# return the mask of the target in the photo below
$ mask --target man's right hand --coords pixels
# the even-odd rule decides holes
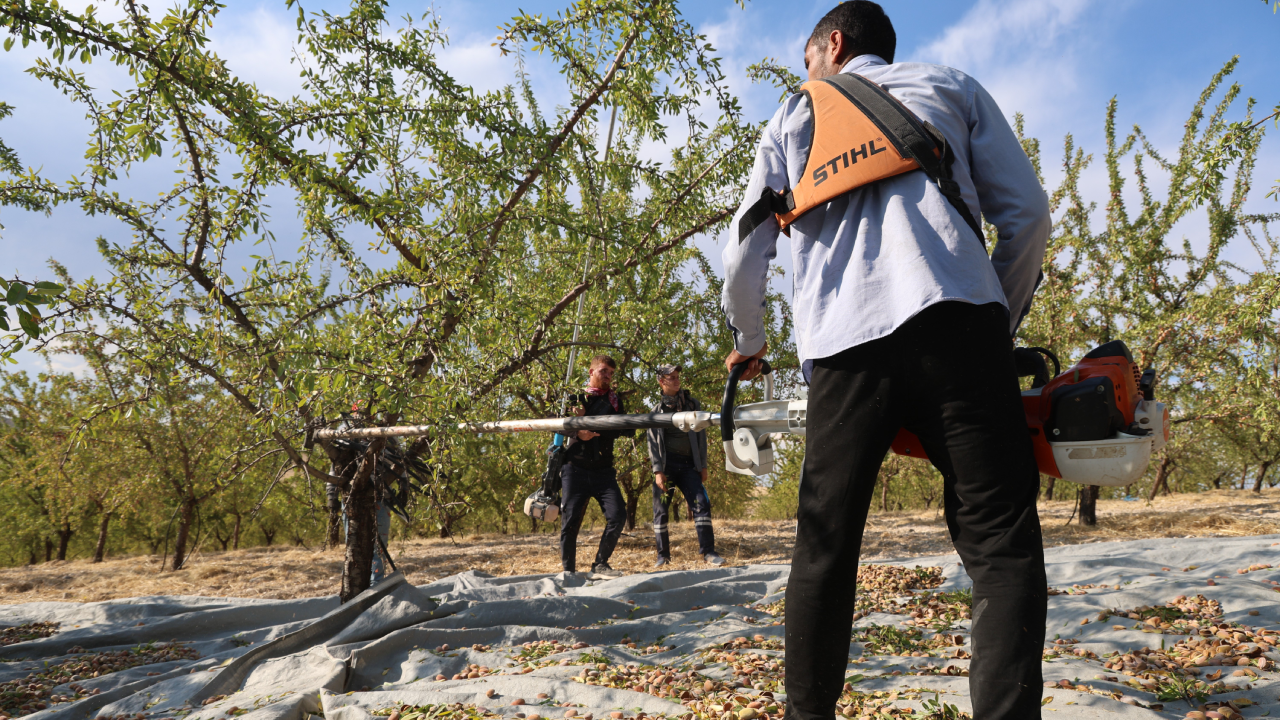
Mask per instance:
[[[581,441],[587,441],[599,436],[598,432],[586,430],[579,430],[577,433],[577,438]],[[573,414],[576,416],[585,416],[585,408],[578,406],[573,409]]]
[[[759,361],[767,352],[768,348],[767,341],[761,348],[761,349],[751,356],[744,356],[735,349],[726,357],[725,364],[727,370],[732,371],[733,366],[746,362],[750,363],[740,379],[742,381],[749,381],[760,375],[761,365]]]
[[[655,482],[660,490],[664,492],[666,491],[666,480],[665,473],[659,472],[655,474]]]

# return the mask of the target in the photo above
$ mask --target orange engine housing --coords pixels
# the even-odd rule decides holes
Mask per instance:
[[[1107,377],[1115,391],[1115,406],[1123,416],[1124,427],[1128,427],[1135,421],[1135,411],[1143,396],[1139,389],[1141,370],[1133,360],[1128,348],[1119,340],[1104,344],[1089,353],[1081,361],[1056,377],[1042,387],[1023,391],[1021,397],[1039,471],[1043,474],[1058,478],[1063,477],[1054,458],[1045,425],[1052,415],[1051,399],[1056,389],[1094,378]],[[900,429],[891,446],[893,453],[916,458],[927,459],[927,454],[917,436],[905,429]]]

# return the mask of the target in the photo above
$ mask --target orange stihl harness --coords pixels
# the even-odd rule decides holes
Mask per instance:
[[[795,188],[779,192],[767,187],[739,221],[739,243],[773,214],[783,230],[805,213],[859,187],[915,170],[924,171],[982,242],[982,229],[961,197],[959,185],[950,177],[954,157],[951,146],[937,129],[920,119],[880,86],[856,74],[840,73],[821,80],[804,83],[801,90],[809,99],[813,115],[813,136],[803,176]]]

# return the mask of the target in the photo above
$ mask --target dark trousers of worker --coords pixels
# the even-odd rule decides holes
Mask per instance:
[[[663,557],[670,558],[670,546],[668,524],[670,503],[674,502],[674,492],[678,489],[684,497],[691,517],[694,521],[701,556],[715,552],[714,534],[711,517],[711,504],[701,478],[701,471],[697,469],[692,457],[668,452],[664,471],[666,476],[667,491],[660,490],[655,481],[652,486],[653,490],[654,529],[657,540],[657,554]]]
[[[1001,306],[946,302],[932,305],[889,335],[814,362],[809,392],[806,452],[799,492],[797,537],[786,595],[787,719],[792,720],[830,720],[843,686],[849,655],[857,570],[864,527],[880,467],[900,427],[915,433],[943,477],[946,521],[954,545],[973,584],[970,685],[975,720],[1027,720],[1041,717],[1041,659],[1045,632],[1047,592],[1040,527],[1035,502],[1039,479],[1014,368],[1006,312]]]
[[[626,519],[625,503],[616,479],[616,471],[612,468],[599,470],[583,468],[567,463],[562,468],[562,491],[560,544],[563,570],[576,571],[577,537],[590,500],[594,498],[598,502],[605,517],[606,523],[593,566],[608,562],[621,535]]]

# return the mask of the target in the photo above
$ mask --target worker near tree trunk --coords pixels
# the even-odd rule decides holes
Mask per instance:
[[[581,430],[566,441],[566,461],[562,469],[561,546],[562,568],[568,572],[576,572],[577,537],[589,502],[594,497],[607,520],[590,574],[596,578],[611,578],[621,576],[608,563],[627,519],[625,502],[617,481],[613,447],[615,439],[623,436],[634,437],[635,430],[625,430],[597,432]],[[626,413],[621,399],[611,385],[618,365],[609,355],[597,355],[591,359],[585,402],[574,411],[576,415],[595,416]]]
[[[799,489],[797,534],[786,598],[787,719],[830,719],[845,680],[861,540],[879,469],[900,427],[914,432],[943,476],[946,520],[951,538],[973,583],[971,691],[975,719],[1022,720],[1041,717],[1041,661],[1046,619],[1046,585],[1040,527],[1035,502],[1039,479],[1015,378],[1012,336],[1031,304],[1051,225],[1048,202],[1031,164],[995,101],[975,80],[950,67],[894,61],[894,27],[877,3],[855,0],[837,6],[818,23],[804,50],[809,84],[785,101],[763,132],[746,195],[724,250],[723,306],[736,345],[725,366],[751,361],[743,379],[754,378],[767,348],[763,312],[768,271],[782,222],[789,222],[796,348],[809,389],[806,452]],[[821,200],[819,181],[850,183],[888,156],[892,134],[928,131],[937,151],[909,169]],[[831,137],[832,130],[866,108],[840,98],[883,94],[893,95],[870,111],[878,116],[912,111],[918,124],[868,124],[862,137]],[[998,239],[989,257],[975,217],[994,225]]]
[[[687,503],[690,516],[694,521],[700,554],[706,562],[716,566],[725,565],[725,560],[715,552],[710,500],[705,485],[708,474],[706,431],[686,431],[673,427],[647,430],[647,440],[655,479],[652,485],[654,518],[653,527],[656,536],[657,552],[655,567],[663,567],[670,562],[670,546],[668,526],[669,509],[678,488]],[[660,399],[650,411],[654,413],[671,413],[702,410],[701,404],[681,387],[680,367],[665,363],[657,368],[658,383],[661,391]]]

